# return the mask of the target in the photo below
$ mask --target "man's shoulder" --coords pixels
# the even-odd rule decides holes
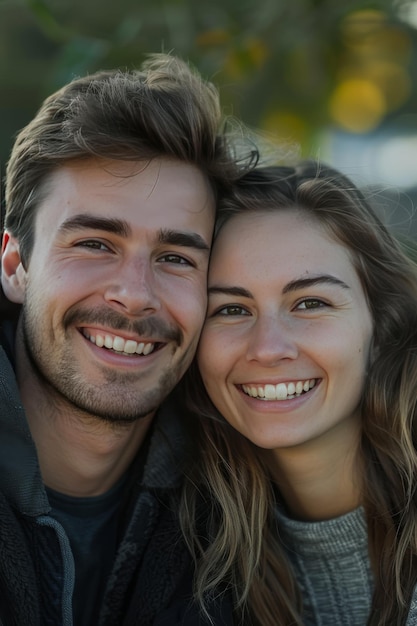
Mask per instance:
[[[11,369],[14,369],[14,364],[15,360],[14,355],[14,347],[16,328],[16,322],[10,319],[3,319],[0,324],[0,371],[4,374],[7,372],[11,373]]]
[[[173,419],[176,424],[180,421],[185,408],[181,394],[178,388],[174,388],[174,389],[161,404],[156,413],[156,423],[161,424],[172,423]]]
[[[0,325],[4,320],[8,319],[10,320],[17,319],[20,313],[21,305],[13,302],[8,299],[4,293],[3,289],[0,281]]]
[[[190,447],[190,440],[182,402],[176,390],[174,390],[161,405],[156,413],[149,443],[143,476],[145,485],[152,488],[174,488],[181,484],[186,461]]]
[[[8,300],[4,293],[0,281],[0,345],[5,351],[9,361],[13,363],[15,358],[13,357],[15,332],[18,319],[20,314],[21,306]]]

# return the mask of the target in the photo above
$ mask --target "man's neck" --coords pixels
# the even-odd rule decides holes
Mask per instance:
[[[77,408],[39,377],[34,371],[25,352],[20,336],[18,335],[16,346],[16,365],[19,388],[32,436],[36,445],[42,477],[46,486],[66,495],[82,497],[101,495],[106,492],[120,479],[130,466],[145,438],[154,417],[153,413],[132,422],[112,422],[85,412]]]
[[[66,414],[54,415],[41,414],[37,411],[29,410],[28,415],[29,425],[36,445],[43,479],[45,484],[56,491],[69,495],[81,497],[99,495],[109,490],[127,470],[143,442],[152,421],[152,416],[143,418],[132,424],[115,426],[92,418],[88,420],[79,416]]]
[[[17,359],[17,374],[20,391],[32,436],[36,445],[42,477],[45,484],[56,491],[73,496],[95,496],[106,492],[116,483],[127,470],[137,453],[145,438],[153,419],[153,414],[143,417],[131,423],[114,423],[78,410],[71,404],[42,383],[25,364],[25,360]]]

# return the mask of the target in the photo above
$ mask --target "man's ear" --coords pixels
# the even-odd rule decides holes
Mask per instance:
[[[26,272],[21,261],[20,250],[18,240],[7,231],[5,231],[2,238],[1,253],[1,282],[4,293],[10,301],[21,304],[24,299],[26,284]]]

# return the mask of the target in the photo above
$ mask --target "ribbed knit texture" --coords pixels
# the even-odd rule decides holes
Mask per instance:
[[[373,579],[368,554],[367,530],[363,509],[359,508],[349,513],[329,521],[315,522],[303,522],[290,519],[279,509],[277,513],[278,531],[294,568],[294,572],[302,593],[304,609],[303,621],[305,626],[365,626],[369,615],[373,586]],[[406,626],[417,626],[417,596],[415,592]]]

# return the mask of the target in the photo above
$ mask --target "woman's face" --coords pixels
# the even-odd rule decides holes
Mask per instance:
[[[357,432],[358,409],[364,386],[373,328],[373,323],[363,290],[347,249],[329,236],[319,223],[302,210],[278,210],[245,214],[234,217],[223,227],[214,245],[209,276],[209,300],[208,313],[199,348],[198,359],[203,381],[214,404],[227,421],[243,435],[261,448],[278,450],[320,441],[341,441],[349,430]]]

